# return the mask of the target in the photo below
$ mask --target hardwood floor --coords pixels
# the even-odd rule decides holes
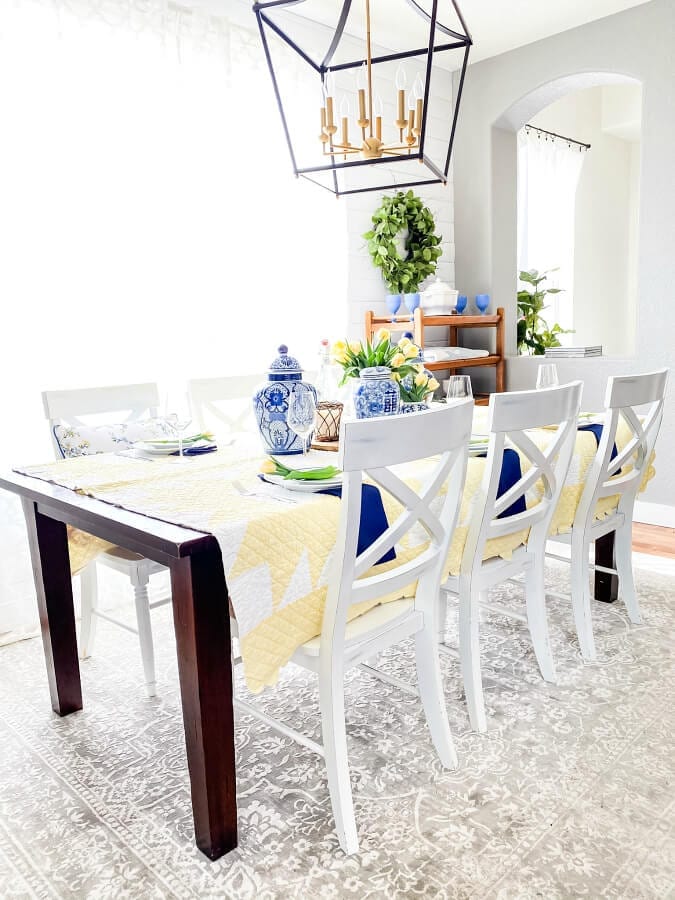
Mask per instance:
[[[675,558],[675,528],[657,526],[634,522],[633,527],[633,551],[671,558]]]

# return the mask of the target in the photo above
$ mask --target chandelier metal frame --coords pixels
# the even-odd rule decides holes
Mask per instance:
[[[364,0],[366,8],[366,57],[332,65],[332,60],[343,36],[353,0],[343,0],[338,22],[326,53],[320,61],[315,60],[268,15],[269,10],[300,5],[304,0],[267,0],[253,4],[263,47],[295,175],[305,177],[338,196],[380,190],[399,189],[429,184],[447,184],[448,175],[465,77],[472,40],[456,0],[449,0],[461,25],[461,31],[451,29],[438,21],[439,0],[432,0],[429,13],[416,0],[402,0],[428,23],[429,37],[427,46],[372,57],[369,0]],[[321,140],[327,163],[299,168],[268,40],[267,28],[298,55],[320,78],[325,100],[321,113]],[[426,56],[426,64],[422,95],[403,120],[402,107],[403,91],[399,91],[398,118],[395,122],[399,140],[388,144],[382,141],[380,116],[374,115],[372,81],[373,66]],[[464,49],[444,166],[438,165],[424,152],[434,53]],[[364,90],[359,90],[359,116],[357,124],[361,131],[361,145],[350,144],[345,117],[341,140],[335,137],[339,129],[334,120],[333,98],[327,95],[326,84],[331,74],[351,69],[358,71],[366,68],[367,80]],[[339,171],[357,167],[385,165],[389,167],[416,159],[427,168],[422,178],[407,181],[344,189],[339,189],[338,176]],[[325,172],[332,172],[332,188],[311,177]],[[451,40],[436,43],[437,32]]]

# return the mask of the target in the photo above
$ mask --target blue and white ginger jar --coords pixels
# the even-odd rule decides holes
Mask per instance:
[[[268,382],[257,391],[253,398],[254,412],[265,450],[269,454],[279,455],[300,454],[303,449],[301,438],[286,424],[290,398],[294,392],[307,391],[313,395],[316,403],[317,393],[314,386],[302,381],[302,369],[298,360],[288,355],[288,347],[282,344],[278,349],[279,355],[271,364],[268,370]]]
[[[359,380],[354,389],[353,397],[356,417],[362,419],[398,414],[400,410],[400,391],[397,383],[391,376],[391,370],[383,365],[361,369]]]

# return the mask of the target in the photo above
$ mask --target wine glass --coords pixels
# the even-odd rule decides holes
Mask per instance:
[[[457,298],[456,305],[456,311],[459,315],[463,314],[464,310],[466,309],[468,300],[467,295],[463,295],[459,294]]]
[[[183,460],[183,436],[185,431],[191,423],[193,418],[190,397],[188,393],[182,390],[168,390],[165,399],[163,419],[170,431],[177,437],[179,445],[179,459]]]
[[[401,305],[401,295],[400,294],[386,294],[385,300],[388,312],[392,315],[391,322],[396,323],[396,315]]]
[[[475,298],[476,307],[479,311],[481,315],[485,315],[488,308],[490,302],[490,298],[488,294],[478,294]]]
[[[410,317],[410,321],[414,321],[414,312],[420,305],[420,297],[419,292],[410,292],[404,294],[404,301],[406,307],[411,314]]]
[[[544,389],[558,386],[559,380],[556,365],[552,363],[548,363],[544,364],[540,364],[538,370],[536,384],[536,389]]]
[[[448,385],[446,399],[448,401],[467,398],[473,398],[472,388],[470,376],[466,375],[452,375],[448,380]]]
[[[287,423],[290,429],[301,438],[303,456],[307,455],[310,436],[314,428],[316,404],[314,396],[309,390],[295,390],[290,397],[287,416]]]

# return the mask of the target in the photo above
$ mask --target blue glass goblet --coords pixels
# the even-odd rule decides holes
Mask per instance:
[[[468,300],[467,295],[458,295],[456,305],[456,310],[457,314],[462,314],[466,308]]]
[[[418,292],[412,293],[405,293],[404,296],[405,305],[411,314],[410,317],[410,321],[414,321],[414,312],[420,305],[420,296]]]
[[[401,294],[387,294],[385,298],[386,307],[392,317],[390,322],[395,323],[395,317],[401,305]]]
[[[490,298],[488,294],[477,294],[475,300],[476,306],[482,315],[485,315],[488,308],[490,302]]]

